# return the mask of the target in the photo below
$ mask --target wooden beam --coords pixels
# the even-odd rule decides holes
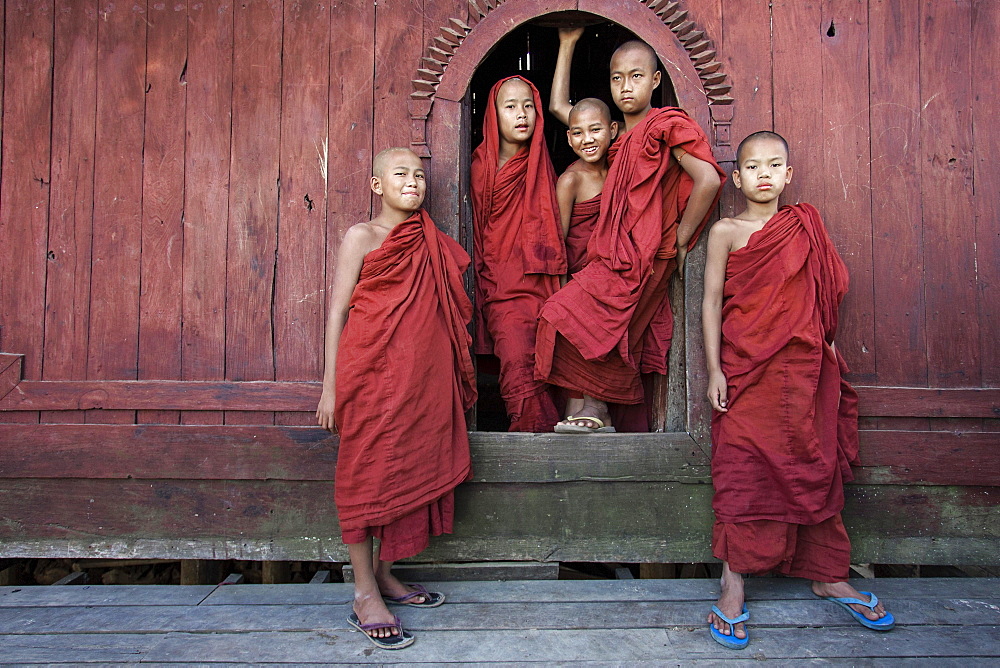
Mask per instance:
[[[7,396],[21,381],[23,374],[23,355],[7,353],[0,353],[0,400]]]

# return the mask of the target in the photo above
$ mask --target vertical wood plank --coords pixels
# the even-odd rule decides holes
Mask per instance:
[[[375,153],[392,146],[409,146],[409,116],[407,104],[412,87],[411,82],[419,65],[422,47],[422,22],[416,19],[422,11],[422,0],[388,0],[377,4],[375,12],[375,66],[374,70],[375,86],[373,148]]]
[[[786,137],[790,148],[790,163],[796,169],[792,183],[784,190],[783,203],[806,201],[814,205],[828,218],[832,213],[826,209],[824,178],[824,143],[818,139],[824,136],[823,111],[824,91],[822,53],[822,40],[826,29],[822,24],[822,0],[775,0],[772,4],[772,41],[774,130]]]
[[[142,236],[138,379],[181,379],[181,353],[184,163],[186,88],[184,75],[187,59],[187,6],[185,2],[153,3],[149,4],[147,35],[147,85],[144,136]],[[137,412],[137,423],[179,424],[179,411],[160,411],[145,410]]]
[[[48,214],[51,176],[50,165],[53,6],[51,1],[13,0],[5,6],[5,40],[2,174],[4,178],[0,187],[0,236],[4,241],[0,246],[0,324],[0,351],[25,354],[23,367],[25,379],[40,379],[42,370],[42,359]]]
[[[144,7],[103,1],[99,7],[98,25],[96,139],[94,185],[94,204],[89,337],[88,379],[133,379],[137,378],[141,225],[142,205],[142,158],[145,93],[145,46],[147,24]],[[86,422],[117,423],[134,421],[134,411],[87,411]]]
[[[44,380],[68,379],[77,380],[87,379],[87,367],[93,201],[96,104],[97,1],[81,2],[58,0],[55,5],[53,54],[52,151],[51,169],[52,179],[49,211],[48,258],[45,287],[45,334],[42,376]],[[41,422],[83,422],[83,411],[46,411],[41,414]]]
[[[225,370],[225,295],[232,87],[233,35],[233,7],[224,0],[201,0],[189,6],[188,43],[184,207],[182,373],[185,380],[214,380],[223,378]],[[220,424],[223,418],[222,412],[182,412],[181,422],[185,424]]]
[[[324,323],[324,271],[326,235],[326,200],[328,156],[328,139],[330,68],[330,12],[327,4],[320,1],[286,3],[282,57],[282,99],[278,241],[278,264],[276,272],[274,317],[275,339],[275,380],[315,380],[321,378]],[[315,424],[310,413],[276,413],[276,424]]]
[[[971,3],[967,0],[947,0],[922,6],[920,50],[922,189],[924,247],[924,280],[926,300],[929,383],[933,386],[977,386],[981,383],[980,338],[977,309],[973,191],[972,116]]]
[[[232,156],[228,238],[226,342],[226,378],[232,380],[274,380],[274,352],[271,313],[277,240],[279,133],[273,130],[278,127],[281,113],[281,90],[282,0],[260,0],[234,6],[234,43]],[[260,412],[227,411],[225,417],[226,424],[272,424],[273,412],[264,410]]]
[[[875,306],[875,341],[877,380],[880,385],[926,386],[927,369],[923,280],[923,243],[920,201],[915,195],[921,190],[920,171],[919,5],[905,0],[872,0],[869,8],[870,30],[869,64],[870,88],[873,254],[878,260],[873,267]]]
[[[823,11],[823,74],[822,79],[824,127],[823,143],[824,157],[822,164],[807,169],[821,169],[825,188],[823,215],[826,226],[849,271],[850,288],[842,306],[837,335],[837,345],[850,366],[852,380],[874,381],[876,351],[874,345],[870,148],[868,52],[868,0],[825,0]]]
[[[1000,134],[996,127],[996,63],[1000,61],[1000,42],[996,37],[1000,32],[1000,4],[989,0],[976,0],[973,5],[972,28],[972,50],[979,64],[972,69],[974,160],[976,239],[978,283],[978,316],[982,350],[981,354],[982,384],[993,387],[1000,385],[1000,315],[1000,213],[1000,171],[996,167],[996,158],[1000,153]]]

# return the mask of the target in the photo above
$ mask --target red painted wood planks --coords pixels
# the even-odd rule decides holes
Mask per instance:
[[[838,346],[850,366],[853,380],[874,381],[876,354],[874,342],[870,151],[868,25],[868,0],[825,0],[822,15],[822,54],[823,158],[821,169],[825,191],[822,212],[827,229],[848,269],[850,277],[850,289],[843,303],[836,337]],[[805,191],[805,200],[813,197],[812,192]]]
[[[423,0],[395,0],[377,4],[375,14],[374,112],[372,132],[374,153],[393,146],[409,146],[410,140],[408,102],[416,72],[425,48],[423,41],[423,25],[419,17],[422,12]]]
[[[146,108],[144,129],[142,239],[138,378],[179,380],[182,376],[181,348],[185,135],[187,40],[188,12],[184,2],[150,3],[147,30]],[[179,423],[179,413],[175,411],[144,410],[137,413],[137,423]]]
[[[990,0],[975,0],[973,4],[971,49],[975,59],[972,70],[974,161],[976,236],[976,258],[978,310],[981,350],[982,384],[995,387],[1000,385],[1000,265],[1000,173],[996,168],[996,156],[1000,154],[1000,134],[996,126],[996,97],[997,79],[995,63],[1000,62],[1000,42],[996,37],[1000,32],[1000,4]]]
[[[282,3],[278,0],[234,5],[234,43],[232,155],[230,171],[229,218],[226,288],[226,378],[237,381],[274,379],[274,334],[272,326],[272,310],[278,227],[278,169],[280,138],[281,88]],[[272,424],[274,417],[267,404],[261,403],[259,412],[227,412],[224,417],[225,424]]]
[[[923,279],[923,222],[919,196],[914,196],[921,189],[919,54],[919,5],[905,0],[872,0],[870,4],[870,42],[869,51],[872,176],[872,253],[878,259],[873,268],[875,307],[874,314],[877,382],[887,385],[923,385],[927,383],[927,357]]]
[[[972,12],[969,0],[947,0],[922,6],[920,44],[921,142],[921,201],[923,209],[923,249],[929,384],[937,386],[969,386],[981,383],[980,340],[976,284],[975,213],[973,196],[972,67],[970,39]],[[983,193],[983,197],[995,197],[996,193]]]
[[[329,56],[331,19],[328,4],[316,1],[285,4],[283,49],[279,224],[278,229],[278,261],[274,295],[275,375],[276,380],[315,380],[321,378],[325,308],[324,270],[326,235],[326,199],[329,137],[327,129],[329,114],[328,83],[331,77]],[[278,424],[300,424],[304,419],[303,415],[278,415],[274,417]]]
[[[189,6],[187,70],[185,76],[187,86],[184,207],[182,368],[183,378],[193,380],[222,379],[225,371],[225,291],[232,92],[233,26],[232,5],[222,0],[204,0]],[[181,415],[182,422],[197,420],[201,423],[220,423],[223,415]]]
[[[0,351],[24,354],[24,371],[26,378],[41,378],[48,213],[51,175],[50,166],[53,7],[51,1],[15,0],[5,4],[3,127],[0,200],[0,293],[3,297],[0,306]]]
[[[49,207],[48,256],[45,289],[45,334],[42,379],[87,379],[91,273],[91,250],[93,225],[96,101],[97,15],[97,1],[83,3],[58,0],[55,9],[53,57],[52,144],[51,168],[52,182]],[[83,422],[83,413],[67,412],[60,414],[41,414],[41,421]]]

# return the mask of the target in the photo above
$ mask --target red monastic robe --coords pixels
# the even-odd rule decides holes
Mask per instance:
[[[559,293],[547,301],[540,315],[536,355],[536,378],[612,403],[637,404],[644,400],[640,372],[665,374],[673,326],[673,316],[666,292],[675,266],[677,228],[694,184],[670,153],[676,147],[715,166],[722,182],[726,177],[715,162],[706,136],[697,123],[679,108],[653,109],[646,118],[619,140],[602,194],[600,215],[588,245],[588,262]],[[691,248],[708,218],[708,213],[690,240]]]
[[[849,284],[846,268],[836,251],[815,208],[807,204],[782,207],[744,247],[729,254],[722,312],[721,367],[727,379],[728,412],[712,415],[712,472],[715,491],[713,506],[718,522],[737,526],[762,519],[798,525],[818,525],[838,516],[844,504],[843,483],[852,479],[850,465],[858,460],[857,395],[841,375],[848,370],[840,353],[831,347],[837,328],[838,309]],[[843,556],[842,541],[833,548]]]
[[[574,203],[567,235],[565,240],[567,257],[568,273],[572,275],[581,270],[587,264],[587,248],[600,212],[601,195],[599,194],[592,198],[581,202]]]
[[[511,423],[510,431],[549,431],[559,418],[546,384],[534,379],[534,354],[538,312],[545,300],[559,289],[559,276],[566,274],[566,259],[559,221],[555,187],[556,179],[544,139],[541,101],[537,89],[529,82],[538,114],[530,144],[512,157],[499,169],[499,130],[494,102],[500,86],[510,78],[497,82],[492,88],[486,105],[482,144],[472,153],[471,186],[474,215],[474,247],[476,306],[477,310],[475,351],[480,354],[495,354],[500,360],[500,388]]]
[[[359,542],[371,534],[383,538],[381,559],[392,561],[412,555],[426,547],[428,532],[437,534],[451,532],[454,488],[472,475],[465,412],[475,403],[476,391],[467,326],[473,312],[461,278],[469,264],[469,257],[459,244],[438,230],[422,209],[390,232],[380,247],[367,254],[351,299],[349,316],[339,344],[337,359],[335,419],[340,435],[335,484],[335,500],[345,543]]]

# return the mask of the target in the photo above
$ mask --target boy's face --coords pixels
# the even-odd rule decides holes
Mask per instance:
[[[385,157],[385,164],[380,175],[372,176],[371,187],[374,192],[382,197],[383,207],[409,212],[415,211],[421,207],[426,193],[425,173],[420,158],[408,150],[394,152]]]
[[[612,96],[616,105],[626,115],[639,113],[650,106],[653,92],[659,86],[661,75],[647,53],[639,49],[627,49],[618,52],[612,57],[610,83]]]
[[[495,101],[500,138],[509,144],[524,144],[530,139],[534,131],[537,115],[531,88],[523,81],[519,79],[511,79],[502,85],[499,90]]]
[[[599,109],[590,107],[571,113],[569,129],[567,131],[568,142],[573,151],[584,161],[588,163],[596,163],[605,158],[608,149],[617,131],[617,123],[608,121]]]
[[[784,145],[776,139],[763,138],[749,142],[743,147],[738,170],[733,172],[733,181],[748,200],[759,203],[766,203],[777,199],[792,176],[792,167],[788,166],[788,156]]]

